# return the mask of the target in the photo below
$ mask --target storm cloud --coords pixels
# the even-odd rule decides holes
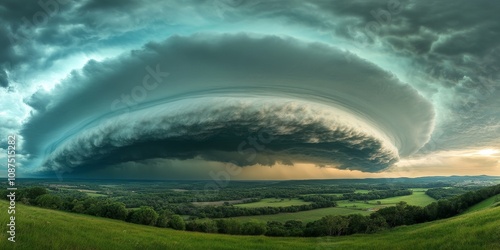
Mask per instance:
[[[26,126],[24,134],[35,151],[43,152],[47,158],[43,167],[50,169],[82,170],[128,161],[155,158],[189,159],[199,157],[208,160],[233,163],[240,166],[257,164],[272,165],[277,163],[312,162],[322,165],[334,165],[340,168],[379,171],[398,161],[399,157],[414,153],[427,142],[432,131],[434,113],[431,105],[413,89],[390,74],[372,64],[330,46],[274,36],[254,37],[245,34],[210,36],[200,34],[188,37],[173,37],[162,43],[149,44],[143,49],[109,62],[90,62],[82,71],[67,79],[50,95],[36,94],[31,98],[45,104]],[[254,147],[261,156],[251,159],[240,146],[250,134],[255,134],[264,129],[272,141]],[[152,91],[142,93],[134,102],[128,103],[123,95],[132,97],[149,73],[162,75]],[[50,127],[45,134],[36,133],[40,127]],[[54,117],[58,117],[59,123],[53,124]],[[88,119],[90,114],[94,114],[93,119]],[[54,134],[63,134],[55,139]],[[76,90],[75,86],[86,86]]]
[[[7,134],[18,134],[19,140],[18,153],[26,173],[49,174],[53,171],[80,175],[122,165],[144,166],[153,159],[171,162],[191,161],[230,164],[239,166],[308,164],[368,172],[379,172],[395,166],[398,161],[411,162],[413,157],[424,159],[429,155],[450,151],[462,152],[484,148],[499,149],[500,121],[499,105],[500,24],[496,19],[500,4],[489,0],[429,2],[402,0],[358,1],[287,1],[285,8],[282,1],[177,0],[85,1],[34,1],[31,5],[8,0],[0,4],[0,106],[7,108],[0,112],[0,145],[4,145]]]

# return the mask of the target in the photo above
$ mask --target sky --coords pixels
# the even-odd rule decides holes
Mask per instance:
[[[16,135],[16,164],[18,177],[178,179],[307,179],[400,177],[467,175],[500,175],[500,23],[498,17],[500,1],[427,1],[397,0],[360,1],[248,0],[51,0],[31,1],[2,0],[0,6],[0,163],[7,164],[8,135]]]

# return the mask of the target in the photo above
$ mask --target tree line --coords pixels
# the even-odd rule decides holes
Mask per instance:
[[[448,187],[444,188],[434,188],[428,189],[425,193],[429,196],[437,200],[444,199],[452,198],[452,197],[466,193],[466,192],[475,190],[480,189],[477,187]]]

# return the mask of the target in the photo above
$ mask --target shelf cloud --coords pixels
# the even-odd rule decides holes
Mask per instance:
[[[427,142],[432,131],[434,115],[433,106],[408,85],[399,81],[396,77],[372,64],[333,47],[285,37],[238,35],[199,35],[171,38],[161,43],[148,44],[145,48],[111,61],[90,63],[80,72],[67,79],[50,95],[40,92],[31,97],[33,106],[38,112],[24,130],[25,137],[32,142],[32,150],[43,152],[47,158],[43,164],[46,170],[82,171],[127,161],[144,160],[152,158],[190,159],[200,157],[207,160],[233,163],[240,166],[259,164],[272,165],[278,163],[313,162],[319,165],[330,165],[345,169],[356,169],[370,172],[383,170],[398,161],[399,157],[413,154]],[[253,146],[259,157],[246,155],[240,145],[252,134],[256,135],[265,128],[265,136],[273,139]],[[147,78],[153,90],[146,90],[141,79]],[[55,127],[52,121],[56,116],[59,121]],[[137,65],[152,65],[147,70]],[[155,75],[161,82],[152,84]],[[40,128],[48,128],[45,133],[39,133]],[[55,133],[63,136],[54,139]]]

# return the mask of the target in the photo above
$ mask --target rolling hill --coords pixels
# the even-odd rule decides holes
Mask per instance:
[[[7,242],[7,205],[6,201],[0,201],[0,222],[4,227],[0,234],[0,249],[140,249],[273,249],[313,249],[317,250],[332,249],[500,249],[500,207],[488,208],[443,220],[410,226],[405,226],[370,235],[357,235],[338,237],[304,238],[276,238],[260,236],[237,236],[178,231],[167,229],[132,224],[120,221],[57,211],[22,205],[17,205],[16,216],[16,243]]]
[[[497,195],[492,197],[491,197],[483,201],[478,203],[467,210],[466,213],[472,212],[484,209],[489,207],[500,206],[500,194]]]

